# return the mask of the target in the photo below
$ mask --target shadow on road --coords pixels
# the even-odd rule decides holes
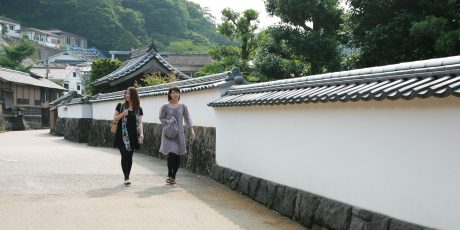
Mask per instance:
[[[101,188],[93,190],[88,191],[87,194],[90,198],[95,198],[109,196],[116,193],[122,192],[122,191],[127,188],[123,185],[121,184],[114,187],[105,188]]]

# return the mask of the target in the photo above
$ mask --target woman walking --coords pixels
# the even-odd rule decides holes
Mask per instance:
[[[162,133],[161,139],[160,152],[168,155],[167,161],[168,171],[168,177],[165,183],[171,184],[175,184],[176,175],[180,165],[180,156],[186,154],[186,148],[184,128],[184,120],[185,122],[185,127],[190,129],[192,138],[195,139],[195,133],[192,126],[192,121],[187,106],[179,103],[180,97],[180,88],[174,87],[169,89],[168,94],[168,103],[162,106],[160,110],[159,118],[164,127]]]
[[[143,111],[140,106],[140,102],[137,90],[133,87],[129,87],[125,92],[124,97],[125,100],[123,104],[119,103],[116,107],[114,118],[114,122],[118,122],[118,125],[114,141],[114,147],[119,149],[121,156],[121,164],[124,177],[124,182],[125,186],[131,186],[130,178],[129,178],[132,165],[132,159],[134,150],[139,148],[139,144],[142,144],[144,138],[142,121]]]

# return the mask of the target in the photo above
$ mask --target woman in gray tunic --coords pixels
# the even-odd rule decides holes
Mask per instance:
[[[190,115],[187,106],[179,103],[180,97],[180,88],[174,87],[169,89],[168,94],[168,103],[162,106],[160,110],[159,118],[164,127],[162,132],[160,150],[158,151],[168,156],[167,160],[168,172],[168,177],[166,181],[169,184],[175,184],[176,174],[180,165],[180,156],[186,154],[186,146],[184,128],[184,120],[185,122],[185,127],[190,129],[192,138],[195,139],[195,134],[193,129]],[[171,138],[171,135],[165,135],[165,127],[168,125],[173,125],[176,122],[178,132],[177,136]]]

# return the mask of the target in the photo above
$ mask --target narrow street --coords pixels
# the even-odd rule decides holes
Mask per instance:
[[[127,188],[122,183],[123,179],[118,150],[109,148],[90,147],[85,144],[72,143],[62,138],[50,135],[48,130],[29,131],[0,133],[0,221],[2,230],[47,229],[178,229],[279,229],[287,230],[304,229],[302,226],[271,211],[254,201],[231,190],[207,177],[199,176],[180,169],[177,178],[177,186],[165,185],[166,162],[148,156],[135,153],[131,176],[132,186]]]

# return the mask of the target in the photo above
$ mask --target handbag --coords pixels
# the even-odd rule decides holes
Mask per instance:
[[[117,130],[118,125],[118,121],[113,121],[112,125],[111,126],[111,133],[115,134]]]
[[[118,122],[120,121],[113,121],[112,125],[111,126],[111,133],[116,134],[118,126]],[[123,103],[120,108],[121,111],[123,111]]]
[[[175,139],[178,135],[179,131],[177,122],[173,116],[174,122],[170,124],[166,124],[163,129],[164,133],[165,136],[170,139]]]

